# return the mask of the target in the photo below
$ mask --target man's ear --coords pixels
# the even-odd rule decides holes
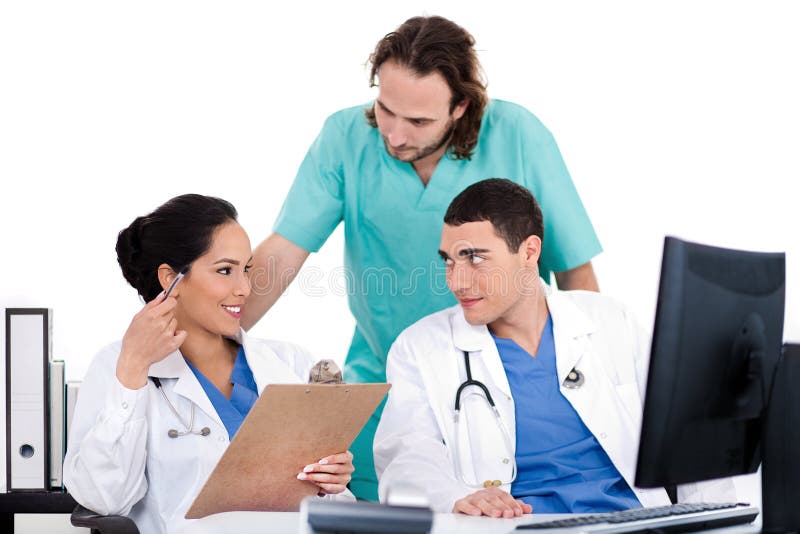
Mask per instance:
[[[162,290],[166,290],[175,278],[177,274],[168,264],[164,263],[159,266],[157,271],[158,273],[158,277]],[[178,294],[179,288],[177,286],[170,295],[177,296]]]
[[[536,235],[531,235],[521,245],[524,249],[525,257],[527,262],[533,265],[538,265],[538,262],[541,255],[542,240]]]
[[[460,119],[464,114],[468,108],[470,101],[468,98],[465,98],[455,106],[452,113],[453,119],[456,120]]]

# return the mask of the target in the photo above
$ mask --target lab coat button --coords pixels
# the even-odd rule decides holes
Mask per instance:
[[[607,438],[607,434],[605,433],[601,433],[600,435],[601,439],[605,439]]]
[[[127,409],[128,407],[128,403],[126,402],[122,402],[122,407],[123,409]]]
[[[510,458],[504,458],[503,461],[504,464],[508,464],[510,460],[508,459]]]

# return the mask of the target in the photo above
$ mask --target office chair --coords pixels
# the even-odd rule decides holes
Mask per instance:
[[[106,516],[100,515],[78,504],[73,511],[70,518],[72,526],[88,528],[91,530],[91,534],[139,534],[139,530],[133,520],[124,516]]]

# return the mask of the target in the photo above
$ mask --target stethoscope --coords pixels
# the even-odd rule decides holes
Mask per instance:
[[[485,384],[472,378],[469,356],[469,352],[465,350],[463,354],[466,373],[466,380],[461,383],[457,390],[455,399],[454,416],[455,436],[453,445],[456,474],[461,481],[469,487],[480,488],[510,484],[515,480],[517,473],[517,465],[515,459],[515,452],[512,446],[510,435],[504,424],[490,392]],[[487,480],[481,483],[471,483],[466,480],[461,469],[461,460],[459,447],[460,427],[459,422],[460,418],[461,398],[463,391],[470,386],[478,387],[483,393],[485,399],[494,413],[496,423],[503,437],[507,455],[503,462],[510,462],[512,467],[510,479],[506,481],[496,480]],[[563,385],[570,389],[576,389],[581,387],[585,380],[582,372],[573,368],[564,380]]]
[[[194,429],[194,420],[195,408],[194,403],[191,403],[190,421],[188,425],[179,414],[174,406],[163,391],[159,377],[149,377],[160,392],[162,396],[167,403],[171,411],[184,427],[186,431],[179,431],[176,429],[169,429],[167,435],[171,438],[177,438],[184,435],[193,434],[203,436],[207,436],[211,433],[209,427],[204,427],[198,431]]]
[[[484,488],[509,484],[515,480],[517,472],[514,450],[512,446],[510,435],[503,422],[491,394],[486,386],[481,382],[472,378],[468,351],[463,351],[466,374],[466,379],[457,390],[455,399],[454,418],[455,436],[453,441],[454,459],[456,474],[465,485],[476,488]],[[484,393],[484,397],[494,414],[496,423],[503,437],[507,455],[503,462],[510,462],[512,467],[510,479],[506,481],[496,480],[487,480],[481,483],[472,483],[466,480],[461,469],[461,460],[459,443],[460,433],[460,419],[461,397],[464,390],[471,386],[477,387]]]

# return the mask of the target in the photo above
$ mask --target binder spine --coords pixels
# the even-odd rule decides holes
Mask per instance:
[[[65,367],[63,361],[57,360],[50,363],[49,381],[50,393],[49,413],[50,435],[50,488],[55,489],[62,489],[62,473],[65,448]]]
[[[72,426],[75,408],[81,384],[81,381],[71,380],[66,382],[65,407],[65,441],[68,442],[70,433]]]
[[[49,471],[49,423],[48,416],[49,398],[48,371],[51,349],[51,310],[34,308],[6,308],[6,461],[7,491],[42,491],[50,488]]]

